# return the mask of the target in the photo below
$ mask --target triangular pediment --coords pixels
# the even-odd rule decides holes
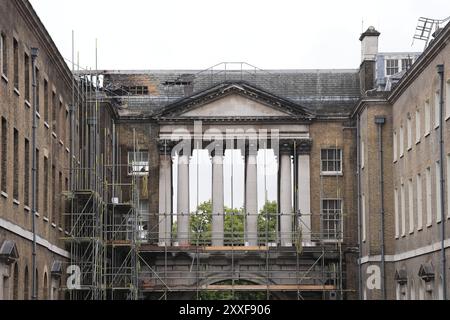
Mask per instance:
[[[166,107],[157,117],[161,119],[177,119],[181,120],[186,119],[273,119],[297,119],[311,120],[314,116],[305,109],[295,103],[273,95],[267,92],[244,83],[223,83],[209,89],[186,98]]]
[[[221,98],[192,109],[179,115],[181,117],[255,117],[288,117],[290,114],[266,105],[257,101],[250,99],[247,97],[237,94],[231,94]]]

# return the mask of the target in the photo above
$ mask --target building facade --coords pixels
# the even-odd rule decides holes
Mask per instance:
[[[70,255],[61,239],[67,236],[68,226],[63,215],[65,204],[63,191],[68,189],[70,151],[69,105],[72,100],[72,75],[53,42],[28,1],[2,1],[0,5],[1,63],[0,96],[1,130],[1,146],[0,247],[0,299],[31,299],[33,267],[32,258],[33,237],[32,230],[32,200],[33,188],[32,184],[33,142],[33,104],[36,103],[36,190],[35,224],[36,228],[36,299],[60,299],[64,297],[62,289],[64,276],[62,266]],[[33,102],[33,48],[38,48],[39,52],[35,62],[36,87],[36,98]]]
[[[0,282],[0,299],[31,299],[33,278],[36,284],[36,299],[117,299],[198,298],[201,292],[232,291],[255,291],[267,293],[267,299],[444,299],[448,288],[448,241],[450,148],[447,142],[446,122],[450,116],[450,105],[446,98],[450,92],[449,55],[450,25],[441,30],[423,53],[378,53],[379,32],[372,27],[361,35],[362,55],[359,68],[351,70],[261,70],[245,64],[222,64],[206,70],[71,72],[27,0],[17,0],[0,3],[1,60],[0,109],[1,113]],[[268,175],[276,193],[274,209],[261,208],[261,185],[267,191]],[[36,274],[32,277],[32,196],[36,196]],[[204,216],[192,204],[201,191],[211,194],[210,209]],[[36,188],[32,188],[32,157],[36,154]],[[266,162],[268,150],[275,165],[269,175]],[[35,153],[32,149],[34,115],[37,123]],[[79,274],[80,278],[66,283],[66,276]],[[32,59],[32,48],[39,48],[37,59]],[[199,171],[208,178],[200,182]],[[199,163],[200,151],[205,162]],[[36,86],[31,85],[36,74]]]

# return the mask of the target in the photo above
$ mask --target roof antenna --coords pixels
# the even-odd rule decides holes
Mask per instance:
[[[412,45],[414,45],[414,41],[417,40],[425,41],[425,49],[426,49],[429,43],[433,31],[438,31],[444,23],[450,21],[450,16],[442,20],[434,19],[431,18],[421,17],[418,20],[418,24],[416,28],[416,32],[413,38],[413,42]]]

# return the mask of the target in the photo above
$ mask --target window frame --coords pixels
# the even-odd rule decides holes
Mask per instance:
[[[321,168],[320,168],[322,177],[323,176],[330,176],[343,175],[343,150],[339,148],[322,148],[321,151],[320,158],[321,156],[320,164]],[[338,162],[340,170],[328,171],[324,171],[324,161],[328,162],[327,163],[327,170],[330,162],[334,163],[335,167]],[[328,158],[328,152],[331,151],[339,152],[340,156],[338,160],[335,153],[334,158],[335,159],[332,159]],[[323,158],[323,152],[326,151],[327,156],[327,160]]]
[[[324,239],[324,242],[330,242],[334,243],[343,242],[344,227],[343,220],[343,216],[344,200],[335,198],[328,198],[322,199],[321,208],[321,221],[322,239]],[[337,205],[332,209],[329,208],[325,209],[325,202],[331,202],[340,203],[339,210]],[[329,228],[325,229],[325,224],[326,220],[329,224],[334,223],[338,223],[337,228],[331,229]],[[330,218],[324,219],[325,216],[329,216],[332,214],[338,216],[338,219],[332,219]],[[334,234],[336,236],[331,238],[330,234]],[[334,213],[329,211],[333,211],[334,209]],[[329,232],[333,229],[334,231]],[[327,212],[324,211],[327,210]]]
[[[387,77],[393,76],[394,75],[400,72],[400,68],[399,61],[398,59],[391,59],[387,58],[386,61],[386,68],[385,73]],[[396,72],[392,73],[389,72],[393,71],[396,70]],[[392,62],[394,65],[395,66],[390,65]]]
[[[8,82],[8,48],[7,37],[5,33],[0,31],[0,73],[3,79],[7,82]]]
[[[127,164],[128,162],[127,169],[128,167],[127,172],[128,176],[148,176],[149,174],[149,163],[150,165],[149,151],[147,150],[143,150],[141,151],[128,151],[127,158]],[[132,160],[132,157],[136,154],[136,155],[140,155],[139,160],[140,161]],[[141,159],[145,159],[145,157],[141,156],[145,154],[146,154],[146,156],[147,161]],[[142,168],[144,168],[147,170],[143,171],[142,172]],[[135,168],[136,166],[138,170],[133,169]]]

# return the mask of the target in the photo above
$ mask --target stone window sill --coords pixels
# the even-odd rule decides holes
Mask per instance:
[[[332,177],[339,176],[343,176],[343,172],[323,172],[322,171],[321,176],[328,176]],[[363,167],[362,169],[364,169]]]
[[[7,83],[9,83],[9,80],[5,74],[2,74],[1,78]]]
[[[39,112],[37,110],[36,115],[36,117],[39,119],[41,119],[41,116]]]
[[[49,125],[45,120],[44,125],[47,129],[49,129]]]
[[[49,221],[50,220],[46,217],[44,217],[43,220],[48,223]]]
[[[16,88],[14,88],[14,93],[18,96],[20,96],[20,91]]]
[[[14,199],[13,200],[13,204],[19,206],[20,204],[20,202],[18,200]]]
[[[61,140],[59,140],[59,144],[62,146],[64,146],[64,142]]]
[[[27,100],[25,100],[25,105],[29,108],[31,108],[31,103]]]
[[[52,136],[56,139],[57,139],[57,134],[54,132],[52,132]]]
[[[56,229],[56,224],[54,223],[52,223],[51,226]]]
[[[7,193],[3,191],[1,192],[1,196],[7,199],[9,197]]]
[[[40,217],[40,214],[37,212],[35,212],[35,216],[38,217]]]
[[[31,213],[31,208],[30,207],[25,205],[24,208],[25,211],[29,213],[30,211]]]

